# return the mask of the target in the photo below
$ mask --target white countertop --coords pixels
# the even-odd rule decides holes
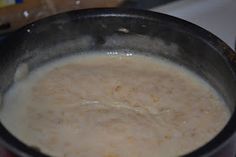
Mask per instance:
[[[232,48],[234,49],[235,45],[236,35],[236,0],[181,0],[174,2],[161,6],[151,9],[151,10],[164,13],[181,18],[196,24],[206,29],[216,35],[224,41]]]

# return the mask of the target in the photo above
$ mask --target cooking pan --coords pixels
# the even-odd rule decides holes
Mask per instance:
[[[184,66],[198,74],[208,82],[221,94],[230,110],[232,115],[224,129],[213,139],[203,146],[184,156],[187,157],[235,157],[236,151],[236,139],[235,135],[236,127],[236,114],[235,110],[236,104],[236,97],[235,93],[236,87],[236,54],[224,42],[209,32],[200,27],[183,20],[163,14],[140,10],[128,9],[89,9],[69,12],[46,18],[31,24],[13,33],[0,44],[0,89],[1,97],[11,85],[14,80],[14,75],[18,66],[23,63],[27,64],[30,71],[45,63],[58,58],[74,54],[83,54],[89,52],[103,52],[110,53],[114,52],[133,53],[139,53],[153,57],[160,56]],[[47,155],[42,153],[36,148],[25,145],[15,137],[0,123],[0,144],[7,154],[12,156],[33,157],[47,157]]]

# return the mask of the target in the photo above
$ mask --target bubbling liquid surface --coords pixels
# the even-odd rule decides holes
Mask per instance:
[[[191,72],[178,65],[161,59],[138,55],[127,56],[122,54],[114,55],[93,54],[89,55],[81,55],[68,57],[56,60],[50,63],[46,64],[30,73],[23,79],[15,83],[6,93],[3,100],[3,107],[0,113],[1,121],[7,129],[25,144],[39,148],[44,153],[57,157],[162,157],[174,157],[185,154],[201,146],[213,138],[226,124],[230,116],[229,112],[220,96],[203,80]]]

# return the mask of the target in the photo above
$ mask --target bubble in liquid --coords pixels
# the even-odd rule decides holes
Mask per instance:
[[[28,18],[29,16],[29,12],[28,11],[24,11],[23,13],[24,17]]]
[[[80,0],[75,0],[75,4],[78,5],[80,4]]]
[[[25,76],[26,78],[29,72],[29,68],[27,64],[26,63],[22,63],[17,67],[14,77],[14,81],[16,82],[21,80],[25,78]]]

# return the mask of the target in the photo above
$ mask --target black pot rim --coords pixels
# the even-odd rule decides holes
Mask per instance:
[[[56,20],[61,18],[65,18],[65,14],[73,17],[86,19],[87,18],[104,17],[108,16],[113,17],[132,17],[151,20],[153,21],[160,20],[167,21],[171,21],[175,23],[184,25],[186,28],[191,29],[191,32],[200,38],[205,41],[212,47],[216,49],[221,52],[223,57],[225,57],[230,66],[235,76],[236,74],[236,55],[232,49],[220,39],[213,34],[202,28],[196,25],[182,19],[177,18],[172,16],[160,13],[150,11],[135,9],[113,8],[99,8],[95,9],[87,9],[77,10],[59,14],[42,19],[32,23],[16,31],[8,36],[5,40],[10,41],[17,37],[17,35],[26,33],[28,29],[33,27],[42,23],[46,23],[51,20]],[[236,125],[234,124],[236,121],[236,112],[235,109],[230,119],[224,128],[216,137],[206,144],[194,151],[184,156],[185,157],[196,157],[201,156],[210,155],[228,143],[235,133],[236,131]],[[44,157],[48,157],[48,156],[40,152],[35,148],[29,147],[24,144],[14,137],[11,133],[6,130],[4,126],[0,122],[0,143],[4,146],[9,150],[20,156]]]

